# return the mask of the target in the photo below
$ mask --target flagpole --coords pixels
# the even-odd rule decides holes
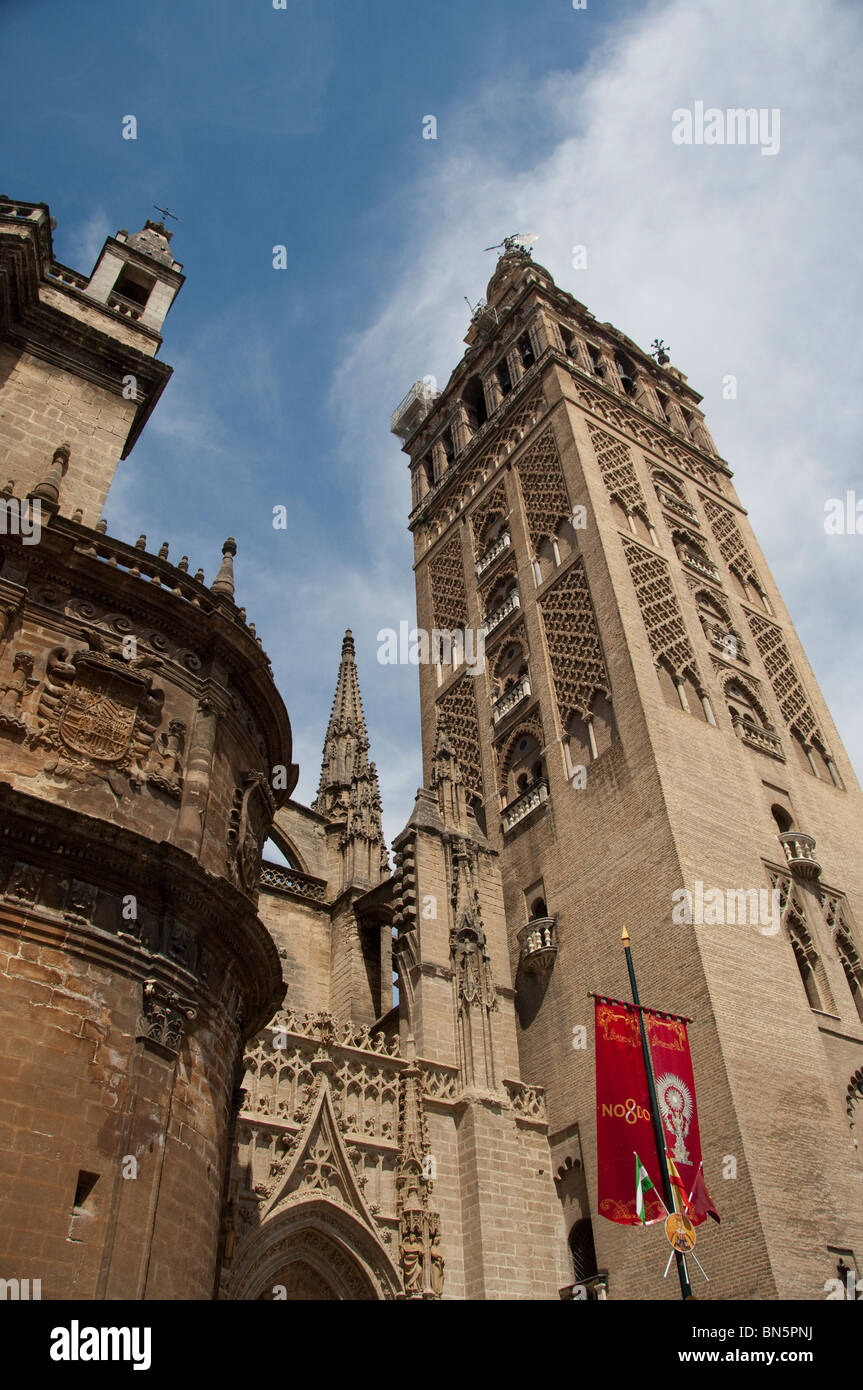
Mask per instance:
[[[665,1145],[643,1014],[638,993],[635,972],[631,954],[629,933],[624,925],[621,938],[623,942],[633,1000],[638,1013],[641,1043],[647,1082],[652,1122],[665,1204],[668,1211],[676,1210],[665,1151]],[[681,1252],[674,1250],[682,1297],[685,1301],[693,1297],[684,1257]]]

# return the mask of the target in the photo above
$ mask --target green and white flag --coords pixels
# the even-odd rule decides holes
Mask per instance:
[[[635,1153],[636,1167],[636,1213],[642,1224],[646,1226],[644,1199],[647,1192],[655,1189],[653,1184],[637,1153]]]

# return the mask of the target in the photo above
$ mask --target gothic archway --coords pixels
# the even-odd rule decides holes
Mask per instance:
[[[293,1202],[264,1221],[262,1227],[241,1245],[224,1294],[231,1301],[256,1301],[282,1299],[289,1301],[329,1300],[342,1301],[372,1301],[396,1298],[402,1290],[397,1268],[375,1234],[347,1209],[322,1197]]]

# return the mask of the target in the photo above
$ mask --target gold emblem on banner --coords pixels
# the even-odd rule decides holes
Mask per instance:
[[[694,1225],[688,1217],[680,1213],[675,1212],[667,1216],[665,1223],[665,1229],[666,1235],[674,1251],[685,1254],[692,1250],[696,1242],[696,1231]]]

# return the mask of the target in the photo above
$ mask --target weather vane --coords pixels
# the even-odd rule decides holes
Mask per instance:
[[[670,346],[664,344],[663,340],[655,338],[651,345],[651,354],[660,366],[666,365],[670,360]]]
[[[487,251],[503,248],[506,253],[518,250],[530,256],[530,247],[538,238],[537,234],[527,233],[516,233],[504,238],[502,242],[484,249]]]
[[[167,216],[179,221],[180,219],[168,209],[155,204],[154,203],[154,208],[165,216]]]

